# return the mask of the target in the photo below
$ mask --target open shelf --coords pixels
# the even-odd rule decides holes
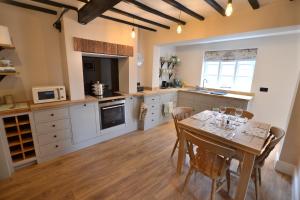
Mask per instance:
[[[14,45],[0,44],[0,51],[4,49],[15,49],[15,46]]]
[[[0,72],[0,81],[6,77],[7,76],[14,76],[20,74],[19,72]]]
[[[17,164],[18,163],[24,163],[28,162],[26,160],[30,161],[36,157],[31,128],[29,116],[28,114],[21,114],[23,115],[18,115],[16,116],[3,118],[3,121],[6,133],[7,140],[9,148],[12,161]]]

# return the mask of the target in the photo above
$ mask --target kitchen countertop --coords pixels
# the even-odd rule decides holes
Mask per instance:
[[[249,101],[253,99],[253,96],[249,95],[237,94],[232,93],[228,93],[224,95],[220,95],[205,93],[197,91],[193,91],[194,88],[190,87],[187,87],[183,88],[170,88],[164,89],[150,90],[146,90],[142,92],[138,92],[129,94],[125,94],[123,95],[136,96],[148,96],[160,94],[166,93],[177,92],[177,91],[184,92],[188,92],[202,95],[206,95],[219,97],[228,98],[238,99],[245,100]]]
[[[207,93],[205,93],[197,91],[192,91],[186,90],[182,92],[196,93],[194,94],[206,95],[219,97],[226,98],[230,98],[244,100],[249,101],[253,99],[253,96],[247,95],[235,94],[231,93],[227,93],[223,95],[219,95]]]
[[[30,110],[30,108],[27,102],[23,102],[19,103],[14,104],[16,105],[10,104],[8,104],[0,105],[0,116],[3,115],[18,114],[16,113],[29,112]]]

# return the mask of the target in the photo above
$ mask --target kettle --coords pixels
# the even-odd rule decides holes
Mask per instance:
[[[94,95],[99,96],[103,96],[103,94],[104,84],[101,84],[98,80],[96,83],[92,84],[92,91]]]

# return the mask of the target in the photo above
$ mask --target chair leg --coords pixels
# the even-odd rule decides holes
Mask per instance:
[[[185,179],[185,180],[182,191],[183,192],[187,184],[188,183],[193,172],[193,168],[192,170],[191,166]]]
[[[217,183],[216,179],[212,179],[211,195],[211,200],[215,200],[216,193]]]
[[[260,187],[261,185],[261,168],[258,168],[259,182]]]
[[[229,194],[230,191],[231,181],[231,177],[230,170],[229,168],[226,172],[226,176],[227,188]]]
[[[255,170],[254,181],[255,179],[255,190],[256,200],[259,200],[260,189],[259,182],[259,172],[258,168],[253,169]]]
[[[179,139],[177,138],[174,146],[171,154],[171,157],[173,157],[173,155],[176,149],[179,142]]]

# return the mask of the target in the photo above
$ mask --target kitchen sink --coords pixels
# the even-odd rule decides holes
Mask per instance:
[[[206,94],[219,95],[223,96],[221,95],[226,95],[227,93],[228,92],[221,91],[217,91],[202,89],[197,89],[199,90],[195,89],[189,90],[191,92],[201,93]]]

